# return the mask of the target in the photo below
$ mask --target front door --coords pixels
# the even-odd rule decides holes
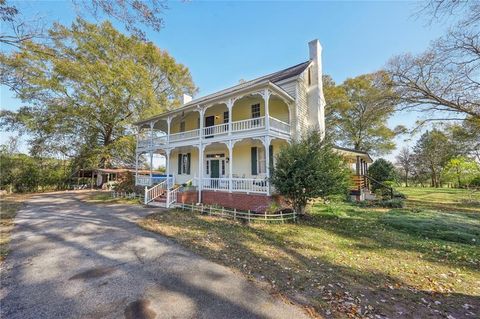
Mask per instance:
[[[219,178],[220,174],[219,173],[219,160],[211,160],[210,163],[210,178],[212,178],[211,183],[211,187],[214,188],[218,188],[219,184],[219,180],[216,179]]]
[[[208,128],[214,126],[214,121],[215,117],[213,116],[209,116],[205,118],[205,128],[206,126],[205,135],[206,138],[210,138],[213,137],[213,128]]]

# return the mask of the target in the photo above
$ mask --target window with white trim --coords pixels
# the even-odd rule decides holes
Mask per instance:
[[[251,105],[251,110],[252,118],[257,118],[261,116],[260,109],[260,104],[259,103]]]
[[[263,147],[258,147],[257,150],[257,170],[258,174],[262,174],[266,173],[266,164],[265,151]]]

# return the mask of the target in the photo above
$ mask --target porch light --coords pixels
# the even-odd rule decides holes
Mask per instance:
[[[226,163],[229,163],[229,157],[226,157]]]

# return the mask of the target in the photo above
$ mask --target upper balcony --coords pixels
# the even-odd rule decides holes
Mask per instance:
[[[282,138],[289,139],[292,133],[291,124],[291,115],[292,101],[280,96],[269,90],[264,90],[241,95],[219,102],[209,104],[204,106],[196,105],[170,112],[142,124],[137,139],[137,148],[141,151],[154,148],[166,148],[198,143],[202,140],[211,142],[217,140],[241,138],[267,134]]]

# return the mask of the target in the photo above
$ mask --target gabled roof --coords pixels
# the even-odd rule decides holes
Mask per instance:
[[[237,85],[227,88],[205,96],[193,100],[182,106],[188,106],[195,105],[207,100],[215,98],[219,96],[231,93],[248,87],[257,85],[261,83],[266,83],[270,82],[275,83],[285,79],[297,76],[303,72],[310,64],[310,61],[307,61],[279,71],[263,76],[257,78],[252,80],[246,81]]]
[[[259,85],[263,84],[272,83],[274,84],[283,80],[297,76],[301,74],[305,70],[309,67],[311,61],[306,61],[301,63],[282,70],[247,81],[202,97],[193,100],[183,105],[179,108],[164,112],[160,115],[164,115],[171,112],[178,112],[179,110],[203,103],[209,100],[213,100],[223,95],[227,95],[238,91]],[[157,118],[159,115],[138,122],[133,124],[144,123],[154,118]],[[278,89],[283,91],[288,96],[291,98],[289,94],[279,87],[275,85]]]
[[[367,160],[368,163],[372,163],[373,161],[368,152],[342,147],[337,146],[333,146],[334,149],[336,149],[345,154],[349,154],[355,156],[359,156]]]

